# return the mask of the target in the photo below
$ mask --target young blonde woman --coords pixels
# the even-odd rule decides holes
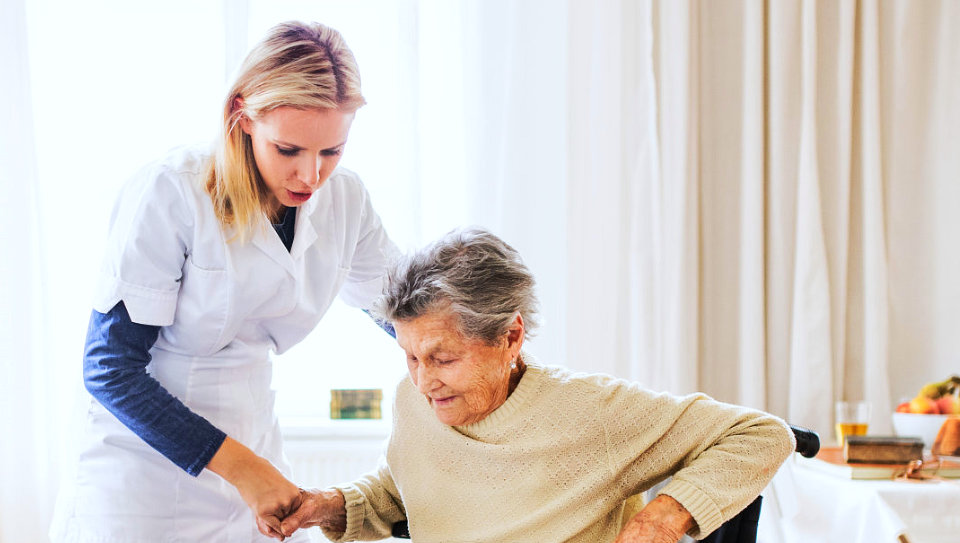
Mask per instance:
[[[355,59],[337,31],[319,24],[286,23],[277,26],[250,52],[225,100],[222,136],[213,149],[179,149],[144,169],[124,187],[112,214],[108,246],[91,316],[84,358],[84,382],[91,395],[78,469],[61,492],[51,536],[54,541],[88,542],[257,541],[279,537],[280,519],[299,506],[300,492],[289,480],[272,402],[270,351],[283,352],[304,338],[316,325],[335,296],[364,309],[381,293],[385,271],[396,252],[356,175],[337,167],[356,110],[364,104]]]

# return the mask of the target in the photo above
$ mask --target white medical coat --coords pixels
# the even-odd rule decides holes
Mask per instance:
[[[184,404],[291,476],[282,451],[270,382],[272,372],[269,351],[284,352],[311,332],[338,293],[347,304],[366,308],[381,292],[387,266],[396,254],[359,178],[341,167],[297,212],[294,242],[289,253],[264,216],[250,242],[230,241],[217,219],[202,180],[208,154],[201,150],[182,148],[142,171],[124,187],[112,215],[107,251],[93,306],[104,314],[122,299],[133,322],[162,326],[147,371]],[[61,490],[51,534],[55,541],[90,542],[269,541],[256,531],[252,514],[231,485],[206,469],[195,479],[147,445],[91,397],[77,472]]]

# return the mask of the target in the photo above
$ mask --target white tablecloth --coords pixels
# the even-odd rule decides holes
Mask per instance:
[[[911,543],[960,543],[960,478],[949,481],[874,481],[850,480],[803,466],[810,461],[795,454],[781,469],[765,491],[758,536],[759,543],[841,542],[848,543],[899,543],[901,534]]]

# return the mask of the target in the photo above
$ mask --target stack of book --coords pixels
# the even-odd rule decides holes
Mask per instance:
[[[893,463],[877,463],[847,462],[844,457],[844,450],[838,447],[827,447],[822,449],[815,458],[802,460],[799,464],[822,472],[849,479],[866,480],[889,480],[906,471],[906,463],[901,464]],[[933,476],[945,478],[960,478],[960,463],[954,459],[935,458],[928,456],[923,458],[924,463],[919,472],[926,476]]]

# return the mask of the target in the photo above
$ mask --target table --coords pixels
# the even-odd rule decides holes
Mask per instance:
[[[796,454],[784,464],[764,493],[764,500],[757,540],[762,543],[838,542],[851,543],[957,543],[960,539],[960,479],[945,481],[889,481],[851,480],[825,473],[810,467],[807,460]]]

